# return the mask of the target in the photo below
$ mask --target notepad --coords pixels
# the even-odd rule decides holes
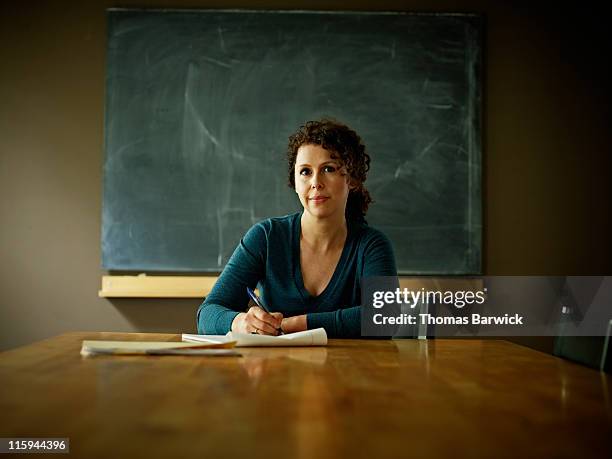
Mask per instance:
[[[113,341],[86,340],[82,341],[81,355],[85,356],[102,355],[181,355],[222,356],[241,355],[232,348],[237,344],[235,340],[226,340],[222,342],[210,343],[212,342],[201,342],[197,344],[185,342],[152,342],[130,341]]]
[[[235,341],[237,347],[256,347],[261,346],[272,347],[276,346],[280,347],[289,346],[323,346],[327,345],[327,335],[324,327],[300,332],[286,334],[277,336],[229,332],[225,335],[209,335],[183,334],[181,339],[185,342],[223,343]]]

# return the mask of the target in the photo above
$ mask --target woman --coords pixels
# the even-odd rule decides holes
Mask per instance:
[[[250,228],[239,244],[209,295],[198,310],[198,332],[204,334],[223,334],[229,331],[275,335],[280,332],[289,333],[323,327],[330,338],[360,337],[360,283],[362,278],[372,276],[397,276],[391,243],[382,233],[368,226],[364,218],[371,199],[364,185],[371,160],[359,136],[347,126],[331,120],[308,121],[288,139],[289,183],[299,197],[303,210],[294,214],[262,221]],[[272,313],[257,307],[247,309],[249,301],[247,289],[256,287],[260,289],[262,302]]]

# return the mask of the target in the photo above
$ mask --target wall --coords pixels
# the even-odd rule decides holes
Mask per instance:
[[[119,5],[103,1],[71,2],[63,0],[6,4],[0,15],[0,250],[0,349],[6,349],[71,330],[194,332],[197,300],[109,300],[96,297],[100,284],[100,234],[105,58],[105,8]],[[539,4],[536,10],[524,3],[405,1],[317,2],[300,0],[291,2],[292,8],[478,12],[486,14],[484,142],[484,268],[487,275],[575,274],[598,275],[612,274],[609,204],[605,197],[610,196],[609,73],[604,69],[611,43],[605,35],[604,19],[584,12]],[[234,7],[282,9],[290,3],[275,1],[245,2],[199,2],[172,3],[172,7]],[[169,2],[131,2],[118,6],[169,6]],[[550,350],[551,340],[522,340],[527,344]]]

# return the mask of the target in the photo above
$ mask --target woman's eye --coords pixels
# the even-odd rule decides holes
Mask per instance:
[[[306,168],[300,170],[300,175],[304,176],[309,175],[310,171],[310,169]]]
[[[335,172],[336,170],[337,169],[333,166],[325,166],[323,170],[325,172]]]

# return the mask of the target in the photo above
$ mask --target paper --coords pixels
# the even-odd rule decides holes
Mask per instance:
[[[286,346],[323,346],[327,345],[327,336],[324,327],[300,332],[286,334],[277,336],[228,332],[227,335],[208,335],[182,334],[182,341],[187,342],[216,343],[220,344],[235,341],[237,347],[277,346],[281,347]]]
[[[85,356],[98,355],[132,355],[136,354],[141,355],[212,355],[218,356],[223,355],[241,355],[232,349],[237,342],[227,339],[221,343],[201,342],[197,344],[185,342],[152,342],[130,341],[113,341],[85,340],[82,342],[81,355]]]

